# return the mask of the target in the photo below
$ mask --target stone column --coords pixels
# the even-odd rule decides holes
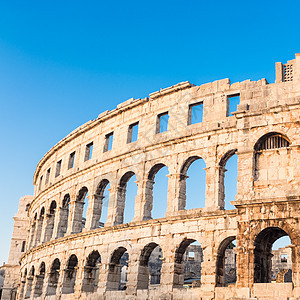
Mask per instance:
[[[137,293],[138,282],[139,270],[139,254],[137,253],[131,253],[130,259],[128,263],[127,283],[126,294],[129,295],[135,296]]]
[[[168,186],[167,207],[167,211],[166,216],[172,215],[173,214],[179,210],[181,210],[185,209],[185,205],[186,195],[183,196],[183,192],[185,194],[186,189],[185,186],[185,181],[187,177],[187,176],[180,174],[174,174],[176,173],[167,175],[168,179]],[[183,181],[180,180],[182,179]]]
[[[55,226],[54,231],[54,236],[53,234],[54,239],[56,239],[64,236],[67,231],[68,215],[69,215],[68,208],[62,207],[60,207],[57,212],[57,216],[58,222],[56,222],[57,225]]]
[[[82,231],[82,214],[84,203],[85,202],[73,200],[70,204],[70,225],[67,234],[78,233]]]
[[[99,274],[99,279],[98,283],[97,294],[104,295],[104,294],[107,289],[107,281],[108,277],[109,269],[110,264],[108,263],[105,264],[103,263],[102,262]]]
[[[138,221],[147,220],[151,219],[151,213],[153,205],[153,184],[154,182],[148,179],[142,179],[144,180],[136,181],[137,187],[138,185],[137,195],[135,199],[135,215],[133,221]]]
[[[118,186],[116,187],[112,187],[109,189],[110,193],[107,222],[104,227],[114,226],[123,223],[125,200],[126,187],[122,187]]]
[[[36,226],[35,234],[34,239],[34,246],[37,246],[41,241],[41,236],[43,227],[44,217],[41,218],[41,217],[37,219]]]
[[[213,210],[222,208],[222,204],[221,206],[218,198],[220,185],[219,186],[220,181],[219,176],[219,167],[215,166],[215,162],[213,161],[207,161],[207,167],[205,168],[206,174],[206,180],[205,201],[205,208],[210,209],[208,210]],[[224,203],[224,198],[223,201]]]
[[[237,258],[236,262],[237,274],[237,281],[236,286],[239,287],[252,287],[254,282],[254,247],[237,247]]]
[[[103,196],[95,194],[90,196],[89,206],[87,212],[87,216],[86,220],[85,229],[87,231],[94,229],[99,228],[99,221],[101,217],[102,208],[104,196]]]

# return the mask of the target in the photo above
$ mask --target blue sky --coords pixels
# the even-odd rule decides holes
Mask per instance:
[[[294,59],[294,53],[300,52],[299,25],[300,1],[120,1],[0,1],[0,126],[1,130],[0,165],[1,202],[2,206],[0,222],[2,246],[0,250],[0,263],[7,260],[13,225],[12,216],[16,213],[19,199],[23,194],[33,194],[32,179],[36,164],[51,147],[75,128],[91,119],[95,119],[102,111],[115,108],[117,104],[130,98],[142,98],[155,91],[186,80],[198,85],[215,80],[229,77],[232,82],[248,79],[257,80],[264,77],[270,82],[274,82],[274,62]]]

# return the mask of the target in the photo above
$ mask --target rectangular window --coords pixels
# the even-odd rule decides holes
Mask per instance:
[[[195,252],[191,251],[189,251],[188,256],[189,261],[190,260],[194,260],[195,258]]]
[[[159,133],[164,132],[168,130],[168,123],[169,117],[168,112],[164,112],[166,113],[159,114],[157,117],[157,120],[156,133]]]
[[[41,190],[42,186],[42,184],[43,176],[40,177],[39,188],[39,192]]]
[[[189,106],[188,124],[189,125],[199,123],[201,123],[203,120],[203,104],[202,102],[200,103],[193,104]]]
[[[26,243],[27,242],[23,241],[22,244],[21,252],[24,252],[25,251],[25,247]]]
[[[227,107],[227,116],[233,116],[233,114],[232,113],[237,111],[237,107],[240,103],[240,94],[234,94],[236,95],[232,95],[228,96]]]
[[[113,132],[110,133],[105,136],[105,141],[104,148],[103,152],[106,152],[111,150],[112,149],[113,139]]]
[[[46,173],[45,185],[46,185],[50,182],[49,181],[50,176],[51,168],[49,168]]]
[[[84,161],[90,160],[92,158],[93,146],[93,142],[90,143],[86,145],[85,156]]]
[[[60,174],[61,170],[62,160],[61,160],[57,162],[56,167],[55,177],[58,177]]]
[[[286,263],[287,261],[287,254],[281,254],[281,261],[282,263]]]
[[[138,125],[139,123],[137,122],[135,123],[130,125],[128,131],[127,143],[129,143],[137,141],[138,137]]]
[[[71,153],[69,157],[68,168],[68,169],[72,169],[74,167],[75,155],[75,151]]]

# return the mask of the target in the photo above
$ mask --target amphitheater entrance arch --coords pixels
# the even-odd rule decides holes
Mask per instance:
[[[35,286],[34,291],[34,298],[36,297],[40,297],[42,294],[43,287],[44,283],[45,273],[45,264],[46,263],[42,262],[39,269],[39,273],[38,275],[37,273]]]
[[[74,292],[74,288],[75,284],[76,276],[77,271],[78,259],[76,255],[72,254],[69,259],[67,265],[66,269],[64,271],[64,275],[62,293],[65,294],[69,294]]]
[[[139,265],[138,278],[137,289],[148,289],[149,285],[156,285],[160,284],[161,274],[162,263],[163,255],[161,247],[157,243],[152,242],[145,246],[142,251],[140,257]]]
[[[129,255],[126,248],[124,247],[118,247],[113,253],[110,261],[108,274],[107,281],[107,289],[108,291],[115,290],[124,290],[126,289],[127,277],[128,263],[129,259]]]
[[[99,271],[101,264],[101,257],[99,253],[100,252],[93,250],[89,255],[86,261],[84,268],[83,280],[82,285],[82,291],[88,293],[97,291],[96,290],[98,285],[99,275]]]
[[[179,209],[205,208],[205,200],[206,178],[206,170],[205,172],[206,165],[204,161],[201,157],[197,156],[192,156],[186,160],[182,167],[180,172],[179,193]]]
[[[60,274],[60,262],[58,258],[56,258],[53,262],[51,267],[50,270],[46,295],[55,295],[57,287]]]
[[[46,223],[45,233],[44,238],[44,242],[50,241],[51,237],[52,238],[54,226],[55,220],[56,210],[57,206],[56,201],[53,200],[51,203],[49,210],[49,212],[46,217],[47,218]]]
[[[32,267],[27,278],[27,282],[25,283],[27,283],[26,288],[25,297],[24,297],[25,299],[30,298],[32,289],[32,286],[35,274],[35,269],[33,265]]]
[[[236,242],[235,244],[236,236],[230,236],[223,240],[220,245],[217,252],[216,271],[216,286],[224,287],[230,284],[234,284],[236,281]]]
[[[145,191],[145,197],[147,205],[148,211],[147,213],[149,214],[146,218],[153,219],[165,217],[165,214],[167,210],[168,181],[167,177],[169,173],[168,167],[162,163],[158,163],[152,167],[148,175]]]
[[[236,209],[230,202],[235,200],[235,197],[237,193],[237,165],[238,161],[237,152],[237,148],[229,151],[224,155],[220,161],[219,166],[219,204],[221,209]]]
[[[135,210],[135,199],[137,194],[137,190],[136,177],[135,173],[131,171],[127,171],[121,178],[120,182],[119,182],[117,198],[117,210],[118,210],[116,222],[117,224],[128,223],[133,219]]]
[[[201,282],[201,269],[202,271],[201,265],[203,261],[203,250],[200,243],[194,239],[184,239],[177,248],[175,252],[175,261],[174,272],[173,287],[177,288],[181,288],[185,285],[190,287],[195,286],[200,286]]]
[[[107,179],[103,179],[98,185],[96,190],[96,194],[94,196],[95,205],[93,205],[97,208],[97,212],[94,212],[94,215],[97,215],[95,222],[96,223],[95,227],[104,227],[104,225],[107,221],[108,211],[109,202],[110,188],[110,183]]]
[[[254,244],[254,283],[269,283],[273,280],[277,280],[274,278],[272,278],[272,256],[273,258],[272,248],[273,244],[279,239],[288,235],[286,231],[278,227],[268,227],[260,232],[255,239]],[[287,268],[286,272],[290,271]],[[283,276],[286,274],[282,274]]]

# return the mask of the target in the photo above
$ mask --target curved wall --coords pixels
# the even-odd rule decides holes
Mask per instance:
[[[85,293],[82,288],[87,257],[95,249],[101,254],[100,282],[93,294],[112,296],[139,295],[140,273],[139,265],[141,252],[150,243],[157,243],[162,249],[164,256],[160,294],[164,293],[175,287],[181,288],[181,273],[176,271],[176,254],[185,240],[197,240],[203,248],[202,287],[213,292],[216,284],[216,261],[220,245],[227,239],[237,238],[239,265],[243,265],[243,242],[254,243],[240,231],[241,225],[254,220],[260,224],[257,228],[264,228],[269,225],[261,221],[266,211],[252,208],[259,203],[274,201],[284,207],[283,212],[272,210],[272,219],[285,218],[286,222],[298,232],[297,214],[291,213],[292,201],[299,198],[300,169],[295,166],[299,159],[300,129],[297,121],[300,116],[297,82],[280,82],[269,85],[265,79],[255,82],[249,80],[231,84],[228,78],[200,86],[193,86],[188,81],[157,92],[144,99],[131,99],[121,104],[113,111],[102,113],[98,118],[79,127],[56,145],[41,159],[34,174],[35,196],[29,208],[30,227],[27,252],[21,257],[21,271],[24,278],[25,268],[29,273],[33,266],[36,271],[43,261],[48,273],[55,258],[60,260],[61,269],[65,268],[71,255],[75,254],[79,260],[72,297],[90,297],[91,293]],[[185,211],[186,195],[186,175],[189,165],[198,157],[205,161],[206,180],[205,207]],[[163,165],[169,169],[168,182],[167,211],[164,218],[152,220],[151,211],[153,203],[152,191],[156,173]],[[127,250],[130,256],[127,291],[115,291],[110,268],[114,251],[120,247]],[[238,178],[236,199],[231,199],[238,209],[228,211],[224,210],[224,179],[226,162],[234,154],[238,155]],[[122,224],[125,204],[126,184],[135,173],[138,191],[135,201],[134,218],[129,224]],[[289,141],[289,145],[278,149],[272,148],[261,153],[255,150],[255,146],[261,137],[273,132]],[[104,188],[110,182],[110,195],[107,221],[103,228],[99,228]],[[190,125],[191,111],[194,104],[203,104],[203,121]],[[167,112],[169,116],[168,131],[159,133],[159,117]],[[241,266],[237,280],[240,286],[249,286],[251,272],[244,275]],[[56,293],[62,293],[65,298],[71,293],[64,290],[65,276],[62,271]],[[82,207],[87,191],[89,202],[86,221],[82,226]],[[231,115],[229,102],[237,94],[241,99],[236,111]],[[130,142],[131,125],[138,123],[138,141]],[[112,149],[107,151],[108,136],[113,133]],[[20,294],[24,295],[29,288],[27,283],[21,287]],[[74,166],[70,167],[70,154],[75,152]],[[86,153],[93,142],[93,151],[90,159]],[[61,164],[60,173],[56,173],[59,160]],[[43,295],[50,295],[44,286]],[[50,168],[50,175],[47,179],[47,172]]]

